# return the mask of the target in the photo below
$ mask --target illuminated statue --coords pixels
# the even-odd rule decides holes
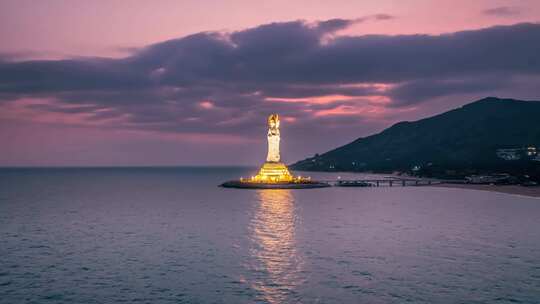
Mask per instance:
[[[256,176],[252,177],[251,182],[268,183],[284,183],[291,182],[295,179],[290,173],[285,164],[281,163],[280,158],[280,133],[279,129],[280,123],[278,114],[271,114],[268,118],[268,131],[267,135],[268,143],[268,152],[266,160]]]
[[[280,147],[279,149],[280,141],[280,133],[279,129],[280,123],[278,114],[271,114],[268,119],[268,136],[267,134],[268,140],[268,152],[266,161],[269,162],[276,162],[276,163],[280,161]]]
[[[267,119],[268,127],[267,137],[268,143],[268,151],[266,160],[259,170],[257,174],[248,178],[242,178],[238,181],[227,181],[220,186],[231,188],[271,189],[280,189],[285,188],[290,189],[313,188],[330,187],[328,183],[312,181],[310,177],[294,176],[290,173],[286,165],[281,162],[280,151],[280,122],[278,114],[271,114]]]

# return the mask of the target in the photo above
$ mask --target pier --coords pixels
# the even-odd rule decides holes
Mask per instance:
[[[403,187],[408,186],[426,186],[431,185],[442,184],[444,181],[433,179],[422,179],[400,178],[388,178],[384,179],[346,179],[324,180],[320,180],[320,182],[324,182],[329,184],[333,186],[344,187],[392,187],[399,186]]]

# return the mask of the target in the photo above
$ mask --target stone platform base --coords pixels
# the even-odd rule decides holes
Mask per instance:
[[[251,182],[264,183],[268,182],[277,183],[293,183],[294,178],[289,171],[285,164],[278,162],[265,162],[259,171],[257,175],[252,178],[255,179]]]
[[[331,185],[327,183],[320,182],[314,181],[309,182],[287,183],[269,183],[251,182],[239,181],[236,180],[232,181],[227,181],[219,186],[227,188],[252,189],[304,189],[317,188],[330,187]]]

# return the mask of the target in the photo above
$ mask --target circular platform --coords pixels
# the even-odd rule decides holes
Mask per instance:
[[[314,181],[307,182],[289,183],[270,183],[248,182],[243,182],[236,180],[232,181],[227,181],[219,186],[227,188],[250,189],[302,189],[319,188],[330,187],[331,185],[327,183]]]

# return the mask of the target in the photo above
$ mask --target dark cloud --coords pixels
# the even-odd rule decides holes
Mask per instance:
[[[39,60],[16,62],[0,61],[0,100],[9,101],[25,97],[54,99],[56,103],[31,107],[45,111],[63,113],[87,113],[93,121],[123,118],[115,127],[134,128],[166,132],[237,133],[249,135],[261,131],[249,126],[258,125],[270,111],[296,118],[303,126],[337,125],[359,123],[363,118],[354,113],[328,117],[316,116],[318,111],[335,109],[340,106],[349,108],[370,103],[366,97],[381,96],[388,99],[393,107],[409,106],[435,97],[476,92],[487,92],[507,86],[507,77],[540,74],[540,35],[540,24],[521,24],[439,35],[384,35],[340,36],[336,32],[367,19],[384,20],[394,17],[382,14],[352,20],[336,19],[312,23],[297,21],[268,24],[232,33],[204,32],[147,46],[122,59],[96,58],[83,58],[64,60]],[[348,100],[330,99],[323,103],[309,102],[322,95],[347,96]],[[276,99],[302,99],[294,102]],[[380,84],[389,86],[381,90]]]
[[[0,64],[0,92],[5,93],[24,94],[55,93],[65,91],[96,90],[115,90],[129,88],[138,88],[151,85],[147,76],[140,73],[140,71],[135,71],[120,61],[112,59],[91,58],[78,60],[72,59],[68,60],[48,61],[30,61]]]
[[[372,16],[374,19],[379,20],[386,20],[395,19],[395,16],[394,16],[387,14],[376,14]]]
[[[331,19],[329,20],[317,22],[316,28],[322,33],[331,33],[340,30],[344,29],[355,23],[361,22],[363,20],[359,19],[355,20],[339,19]]]
[[[501,7],[497,7],[484,10],[483,12],[485,15],[489,15],[493,16],[502,17],[515,16],[521,14],[521,9],[517,7],[505,6],[499,6]]]
[[[459,94],[464,94],[482,92],[488,92],[491,90],[498,90],[510,86],[510,78],[504,75],[487,75],[479,78],[473,77],[467,77],[455,79],[419,79],[403,83],[390,91],[390,95],[394,101],[393,106],[404,106],[414,104],[438,97]]]
[[[322,33],[332,33],[349,27],[354,24],[358,24],[364,22],[372,20],[379,21],[390,20],[395,18],[395,16],[387,14],[376,14],[354,19],[338,19],[340,18],[325,20],[327,21],[320,21],[316,23],[316,28]]]

